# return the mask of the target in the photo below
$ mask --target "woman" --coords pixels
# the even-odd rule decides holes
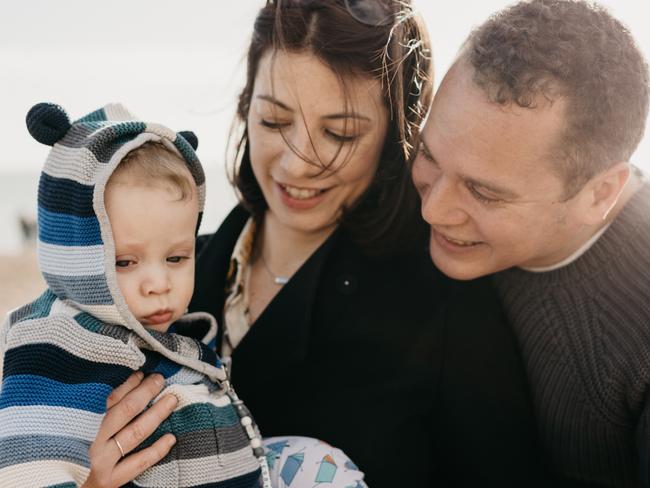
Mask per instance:
[[[199,237],[195,296],[190,309],[212,312],[222,325],[218,352],[232,358],[231,378],[266,436],[292,434],[316,437],[341,448],[364,470],[369,487],[436,486],[444,479],[458,485],[497,481],[502,486],[539,478],[533,431],[521,365],[493,294],[485,282],[454,286],[429,263],[426,231],[419,218],[419,202],[410,181],[407,161],[416,145],[415,137],[431,95],[429,44],[419,18],[406,1],[303,0],[299,1],[268,1],[257,17],[248,56],[248,79],[239,99],[237,121],[241,130],[235,144],[232,179],[241,201],[214,235]],[[151,409],[137,422],[126,425],[151,394],[152,385],[133,390],[136,380],[117,393],[116,401],[129,391],[130,415],[120,401],[108,417],[112,430],[103,429],[102,440],[122,429],[145,436],[164,413],[162,408]],[[157,453],[145,450],[133,456],[155,462]]]

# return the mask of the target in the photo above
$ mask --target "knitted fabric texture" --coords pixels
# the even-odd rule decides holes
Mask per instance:
[[[40,178],[38,197],[38,252],[40,269],[49,287],[39,298],[11,313],[3,327],[2,387],[0,391],[0,486],[81,486],[89,474],[89,450],[105,413],[107,396],[135,371],[162,373],[166,384],[159,397],[172,393],[180,400],[175,410],[138,449],[145,448],[166,433],[172,432],[178,440],[167,457],[135,479],[135,486],[212,486],[242,488],[257,486],[260,466],[232,399],[224,387],[227,374],[214,351],[217,324],[213,317],[204,313],[186,314],[167,334],[146,330],[129,311],[116,281],[114,243],[104,204],[104,186],[125,154],[149,141],[159,141],[182,156],[197,185],[201,211],[204,203],[204,173],[191,144],[184,137],[160,125],[138,121],[121,105],[109,105],[70,124],[52,109],[45,106],[45,116],[35,109],[29,130],[40,141],[54,144]]]
[[[624,487],[650,487],[648,476],[650,465],[650,308],[650,187],[647,183],[626,205],[607,230],[587,252],[571,264],[553,271],[537,273],[514,269],[496,275],[496,282],[520,345],[536,410],[540,437],[554,470],[561,476],[601,486]]]

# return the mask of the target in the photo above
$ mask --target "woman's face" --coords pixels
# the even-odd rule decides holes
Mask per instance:
[[[278,51],[265,53],[259,64],[247,122],[252,168],[268,205],[267,218],[271,218],[282,225],[302,233],[324,233],[335,227],[344,209],[353,205],[370,184],[376,171],[388,126],[388,111],[383,102],[382,90],[379,81],[367,78],[346,78],[345,84],[346,95],[338,78],[331,69],[309,52],[294,53]],[[323,165],[329,165],[329,169],[323,171]]]

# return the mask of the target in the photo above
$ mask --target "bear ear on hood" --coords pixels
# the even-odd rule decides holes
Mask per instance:
[[[182,131],[178,133],[178,134],[182,136],[192,147],[195,151],[197,150],[198,146],[198,139],[194,132],[190,131]]]
[[[51,146],[58,142],[64,136],[71,126],[69,118],[65,110],[58,105],[50,103],[39,103],[32,107],[29,111],[26,117],[26,122],[28,130],[34,139],[43,144]]]

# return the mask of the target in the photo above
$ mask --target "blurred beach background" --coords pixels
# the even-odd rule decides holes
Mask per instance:
[[[245,72],[244,57],[256,12],[265,2],[261,0],[224,1],[196,0],[185,2],[166,0],[114,0],[110,2],[95,2],[84,0],[23,0],[5,3],[0,20],[0,142],[0,319],[8,311],[36,297],[45,288],[36,264],[35,243],[22,223],[35,220],[38,177],[48,149],[31,139],[24,125],[25,114],[36,102],[49,101],[62,105],[74,119],[110,102],[121,102],[142,118],[162,123],[177,130],[193,130],[199,138],[198,153],[207,171],[207,203],[201,232],[213,232],[235,202],[235,197],[227,182],[224,162],[226,140]],[[436,86],[449,66],[466,35],[492,13],[513,2],[500,0],[458,0],[454,2],[414,0],[429,27],[434,51]],[[646,56],[650,58],[650,8],[645,0],[610,0],[601,2],[628,26]],[[650,136],[646,136],[632,160],[639,167],[650,171]]]

